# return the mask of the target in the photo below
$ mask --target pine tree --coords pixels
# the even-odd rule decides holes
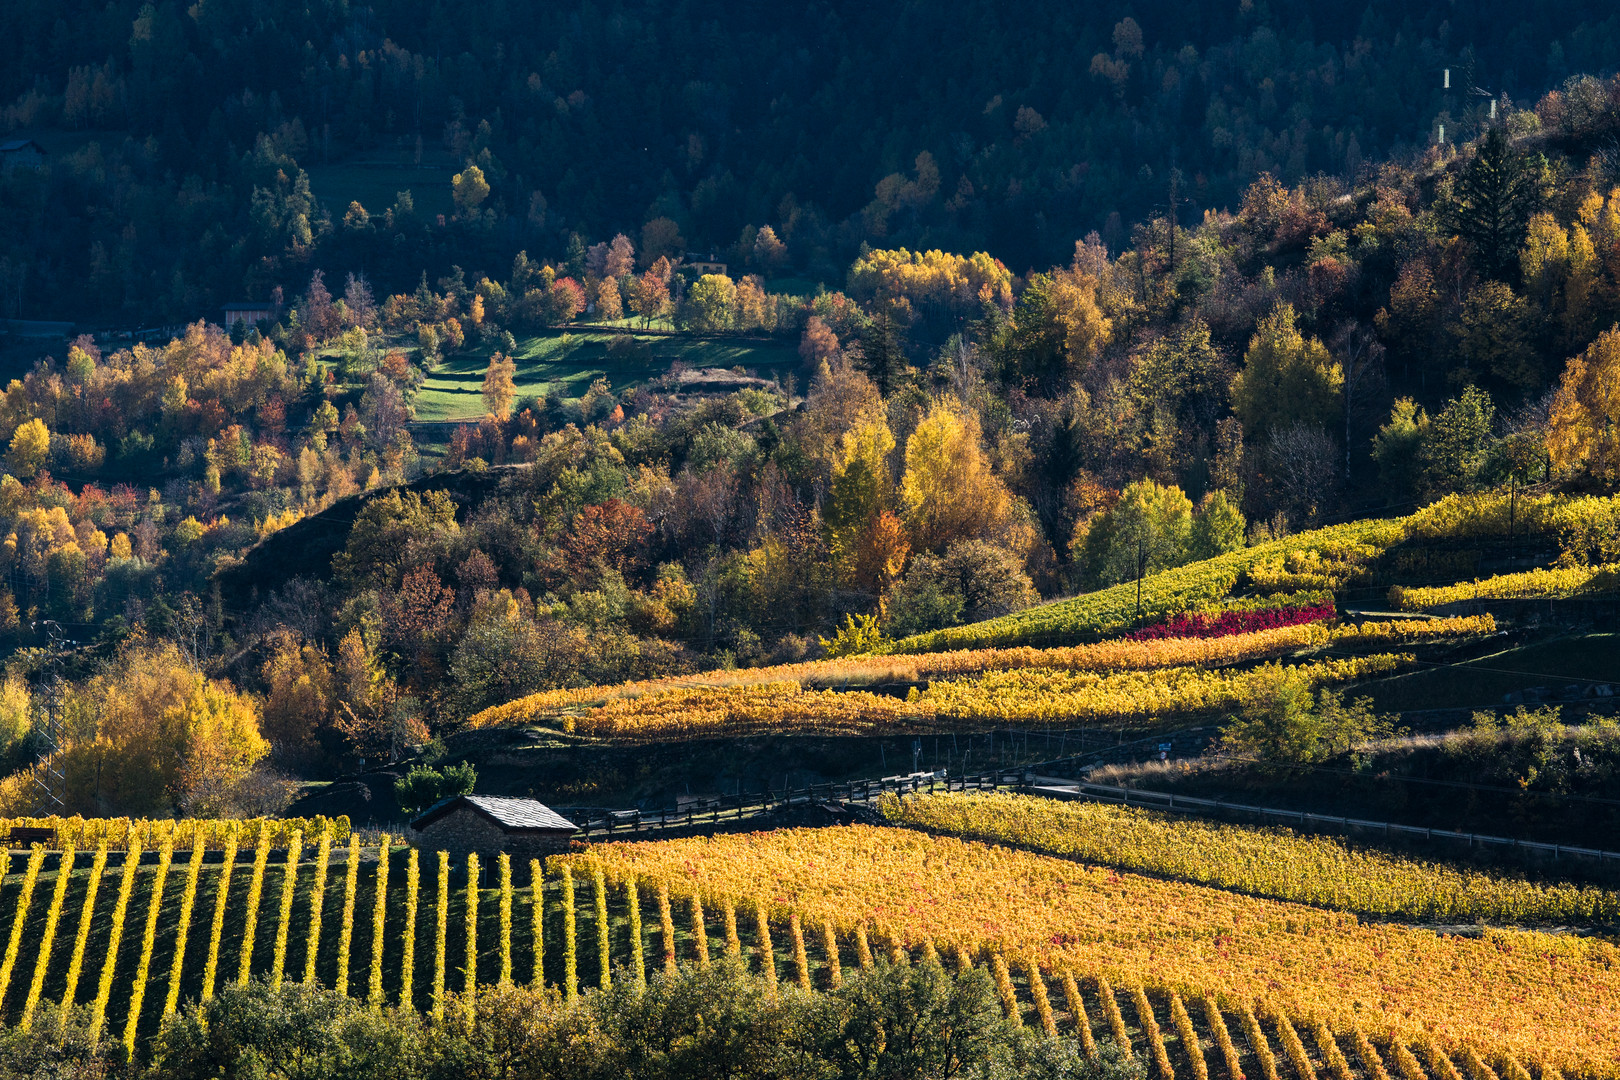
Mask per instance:
[[[1541,202],[1540,165],[1514,149],[1500,127],[1493,127],[1480,143],[1474,157],[1457,179],[1450,202],[1442,206],[1443,221],[1468,245],[1476,265],[1485,276],[1502,280],[1518,266],[1518,254],[1527,234],[1529,222]]]

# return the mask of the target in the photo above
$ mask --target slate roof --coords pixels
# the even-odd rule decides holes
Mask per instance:
[[[13,152],[31,149],[42,154],[44,149],[31,139],[14,139],[0,143],[0,152]]]
[[[461,795],[443,799],[426,809],[412,821],[412,828],[419,830],[465,803],[506,830],[530,829],[575,832],[578,826],[534,799],[473,795]]]

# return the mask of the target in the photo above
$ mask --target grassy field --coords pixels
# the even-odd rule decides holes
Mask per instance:
[[[621,330],[592,327],[574,327],[519,339],[516,361],[519,399],[539,398],[556,391],[564,398],[581,398],[595,379],[605,376],[617,392],[641,385],[665,372],[677,361],[695,369],[743,367],[769,378],[774,371],[791,372],[801,363],[793,341],[755,341],[631,335],[638,347],[614,356],[608,346]],[[489,356],[485,351],[466,351],[447,358],[430,373],[416,401],[416,419],[423,421],[477,420],[485,412],[480,391]]]

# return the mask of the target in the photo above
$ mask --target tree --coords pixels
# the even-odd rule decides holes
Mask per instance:
[[[599,321],[613,322],[623,318],[622,298],[617,280],[610,277],[601,280],[596,287],[596,315]]]
[[[263,730],[277,755],[295,759],[313,750],[317,732],[330,721],[334,695],[332,667],[325,652],[315,644],[301,644],[293,632],[282,630],[275,634],[270,644],[270,653],[260,672],[268,691],[263,712]]]
[[[1540,169],[1512,146],[1500,127],[1492,127],[1455,183],[1450,199],[1442,207],[1443,220],[1469,247],[1473,260],[1482,274],[1500,280],[1515,269],[1530,219],[1540,203]]]
[[[1016,553],[984,540],[957,540],[940,556],[924,554],[915,558],[903,581],[894,588],[893,617],[897,633],[916,633],[963,621],[974,622],[1018,611],[1039,601],[1039,596]]]
[[[446,766],[441,772],[428,765],[414,765],[405,776],[395,782],[394,793],[401,810],[408,816],[414,816],[441,800],[473,793],[476,782],[476,770],[471,764],[464,761],[459,764]]]
[[[1385,348],[1369,329],[1352,320],[1341,325],[1333,337],[1333,351],[1340,359],[1344,377],[1343,391],[1344,411],[1344,473],[1346,481],[1351,478],[1351,451],[1358,423],[1371,421],[1370,408],[1374,400],[1381,400],[1385,389],[1384,364]]]
[[[543,305],[543,313],[545,321],[553,325],[564,325],[570,322],[585,309],[586,303],[584,290],[573,277],[562,277],[554,280],[544,294]]]
[[[124,648],[106,669],[72,691],[65,712],[72,720],[60,764],[66,779],[70,809],[144,816],[184,812],[207,816],[224,810],[233,788],[270,749],[260,732],[258,708],[254,700],[202,675],[175,644],[134,644]]]
[[[1240,715],[1230,718],[1222,734],[1221,749],[1235,755],[1282,763],[1306,763],[1322,761],[1374,739],[1385,738],[1394,733],[1393,723],[1374,713],[1371,698],[1362,697],[1346,704],[1342,692],[1324,689],[1313,695],[1309,680],[1294,668],[1272,663],[1260,668],[1263,678],[1247,694]]]
[[[649,269],[636,279],[632,288],[630,299],[631,310],[642,318],[644,326],[667,313],[669,304],[669,291],[665,280],[653,269]]]
[[[1611,486],[1620,480],[1620,323],[1603,333],[1579,356],[1569,360],[1553,401],[1547,439],[1547,447],[1553,466],[1563,472],[1583,472]]]
[[[1429,416],[1412,398],[1400,398],[1394,403],[1389,420],[1381,427],[1373,440],[1372,456],[1378,465],[1380,481],[1387,495],[1398,499],[1411,497],[1417,493],[1420,477],[1420,454],[1429,430]]]
[[[902,514],[917,551],[942,551],[956,540],[990,536],[1010,525],[1013,513],[1013,495],[994,473],[981,445],[978,416],[948,396],[933,401],[928,412],[907,441],[901,493]]]
[[[640,567],[644,552],[643,547],[654,529],[641,509],[614,497],[599,505],[588,505],[576,513],[563,547],[567,573],[572,580],[589,582],[609,570],[628,578]]]
[[[1005,345],[1004,374],[1025,378],[1047,393],[1079,377],[1107,345],[1112,333],[1112,322],[1102,311],[1097,301],[1098,282],[1093,276],[1077,270],[1058,269],[1049,274],[1035,274],[1016,305]]]
[[[1150,479],[1144,479],[1127,486],[1110,514],[1112,531],[1104,562],[1105,580],[1112,582],[1136,581],[1136,618],[1140,621],[1142,580],[1146,576],[1186,562],[1192,525],[1192,503],[1179,487],[1161,485]]]
[[[866,529],[872,521],[891,504],[895,490],[887,458],[897,445],[886,419],[880,415],[875,416],[845,432],[833,466],[831,486],[823,514],[834,550],[853,545],[854,537]]]
[[[615,235],[609,245],[604,265],[604,277],[616,281],[633,273],[635,264],[635,248],[633,243],[623,232]]]
[[[688,327],[699,332],[718,332],[732,329],[735,321],[737,294],[736,285],[730,277],[722,274],[705,274],[692,284],[682,306],[682,316]]]
[[[786,259],[787,251],[786,245],[779,239],[774,229],[768,224],[761,227],[756,235],[752,250],[753,262],[768,274],[779,268]]]
[[[812,315],[807,319],[799,347],[799,354],[804,363],[806,372],[813,377],[820,367],[838,353],[840,343],[836,335],[819,315]]]
[[[1496,410],[1488,394],[1470,385],[1432,418],[1418,455],[1418,466],[1424,492],[1432,497],[1473,487],[1488,448]]]
[[[1500,281],[1487,281],[1470,293],[1454,331],[1456,339],[1456,354],[1461,366],[1450,375],[1454,383],[1473,381],[1484,378],[1493,379],[1503,386],[1521,392],[1532,390],[1542,382],[1538,352],[1532,344],[1531,324],[1533,317],[1530,305]]]
[[[641,257],[648,266],[663,258],[673,260],[679,258],[686,248],[686,240],[681,236],[678,224],[668,217],[657,217],[643,224],[641,238]]]
[[[1216,490],[1207,493],[1200,503],[1193,519],[1188,542],[1189,555],[1196,560],[1206,559],[1244,548],[1246,523],[1242,514],[1228,499],[1224,491]]]
[[[490,188],[481,169],[475,165],[469,165],[462,172],[454,175],[452,179],[453,200],[459,215],[466,217],[473,215],[490,194]]]
[[[883,396],[888,397],[904,374],[906,365],[898,311],[899,305],[882,298],[877,304],[869,327],[861,342],[860,356],[862,365]]]
[[[1233,379],[1232,406],[1250,440],[1298,422],[1327,427],[1340,419],[1344,378],[1342,369],[1319,340],[1304,337],[1296,327],[1294,308],[1283,302],[1260,322],[1246,352],[1244,369]]]
[[[23,479],[31,479],[50,464],[50,431],[42,420],[36,417],[21,424],[17,427],[10,441],[7,457],[7,464],[16,476]]]
[[[516,363],[499,351],[490,357],[482,385],[482,395],[488,413],[503,421],[511,416],[516,393],[515,375]]]

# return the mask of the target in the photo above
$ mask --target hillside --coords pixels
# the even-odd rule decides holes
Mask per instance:
[[[1162,1],[1117,11],[1040,2],[1010,13],[981,1],[940,8],[907,0],[774,11],[728,2],[700,24],[653,3],[540,15],[473,3],[372,2],[360,19],[343,3],[184,6],[22,0],[0,14],[14,58],[0,78],[0,132],[36,140],[49,151],[52,185],[10,174],[0,255],[11,261],[2,317],[179,322],[213,314],[222,303],[298,288],[317,266],[333,277],[363,267],[382,290],[401,291],[460,267],[493,274],[521,250],[548,260],[618,231],[668,250],[720,251],[741,265],[766,227],[786,246],[761,266],[836,284],[862,244],[995,251],[1019,270],[1066,258],[1074,239],[1098,229],[1112,248],[1130,242],[1131,226],[1173,201],[1182,223],[1238,202],[1253,176],[1267,171],[1292,186],[1317,175],[1352,177],[1432,143],[1440,122],[1461,139],[1476,135],[1489,103],[1526,102],[1611,62],[1617,27],[1606,5],[1584,2],[1533,10],[1491,2],[1461,12],[1442,2],[1327,10],[1293,0],[1215,8]],[[474,202],[451,188],[470,165],[485,179]],[[1440,70],[1455,69],[1455,90],[1446,93]]]

